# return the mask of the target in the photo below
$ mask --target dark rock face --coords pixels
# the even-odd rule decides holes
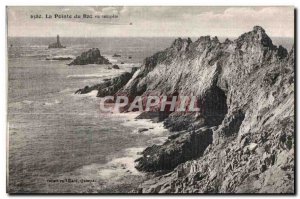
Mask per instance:
[[[111,64],[108,59],[104,58],[106,57],[101,56],[100,51],[98,48],[93,48],[85,52],[84,52],[69,64],[67,65],[79,65],[96,64]]]
[[[112,66],[113,69],[120,69],[120,67],[119,66],[115,64],[115,65]]]
[[[149,111],[147,112],[143,112],[134,119],[149,119],[153,122],[162,122],[165,118],[164,116],[163,118],[160,112],[155,112]]]
[[[84,88],[80,89],[79,89],[74,93],[77,94],[86,94],[94,90],[97,90],[100,85],[101,85],[103,84],[96,84],[98,85],[90,86],[85,86]],[[103,85],[104,83],[105,83],[104,81]]]
[[[140,133],[148,131],[150,129],[144,128],[139,128],[138,131]]]
[[[121,55],[115,53],[112,57],[121,57]]]
[[[91,86],[85,86],[84,88],[76,90],[75,94],[85,94],[90,92],[94,90],[97,90],[98,92],[97,96],[99,97],[103,97],[106,95],[115,95],[117,92],[118,91],[126,85],[138,68],[137,67],[133,67],[130,73],[128,72],[126,72],[117,77],[106,79],[104,79],[104,82]]]
[[[174,111],[163,118],[165,126],[175,132],[166,143],[160,146],[155,145],[146,149],[141,158],[136,161],[138,169],[144,171],[162,171],[169,172],[142,183],[137,191],[141,193],[294,193],[294,166],[295,162],[294,149],[295,110],[294,101],[294,47],[289,53],[282,46],[276,47],[270,38],[262,27],[255,26],[252,31],[243,34],[234,41],[227,40],[222,43],[216,37],[212,38],[208,36],[201,37],[194,42],[189,39],[176,39],[170,47],[147,58],[139,69],[131,73],[125,81],[112,87],[112,82],[98,88],[100,95],[125,93],[132,97],[139,95],[144,96],[152,92],[161,95],[171,95],[176,91],[179,95],[192,96],[197,96],[200,104],[200,111],[196,113],[179,114]],[[153,117],[160,121],[159,116],[143,113],[140,118]]]
[[[126,72],[119,76],[111,79],[111,80],[106,82],[98,87],[98,92],[97,97],[102,97],[115,95],[131,78],[132,77],[132,73]]]
[[[222,44],[216,38],[201,37],[196,41],[191,43],[187,40],[179,39],[175,41],[171,47],[148,59],[141,69],[139,78],[137,83],[130,85],[125,89],[136,90],[146,88],[144,92],[158,89],[163,93],[173,92],[176,88],[181,94],[193,93],[203,98],[211,99],[204,103],[204,110],[195,122],[201,123],[206,126],[217,125],[212,128],[213,136],[212,143],[206,148],[204,153],[197,158],[178,165],[173,171],[145,182],[139,187],[138,192],[145,193],[294,193],[294,76],[294,48],[289,53],[281,46],[275,47],[263,28],[256,26],[253,30],[242,35],[234,41],[227,40]],[[161,148],[171,146],[168,142],[160,146],[144,152],[151,154],[148,159],[143,157],[137,168],[143,170],[147,169],[147,164],[154,165],[163,155]],[[177,118],[179,131],[181,126],[191,126],[195,123],[190,119],[186,119],[182,116]],[[210,114],[205,114],[209,109],[212,114],[220,115],[219,119],[209,124]],[[172,113],[165,121],[166,125],[174,128],[176,122],[170,123]],[[156,75],[158,74],[168,74],[168,77]],[[222,105],[226,100],[226,107]],[[179,151],[176,155],[181,156]]]
[[[169,137],[169,140],[165,144],[160,146],[154,145],[145,149],[142,154],[144,156],[136,160],[137,164],[136,169],[150,172],[162,170],[170,170],[175,168],[179,164],[191,159],[200,157],[203,153],[207,146],[212,143],[212,129],[198,129],[200,130],[190,132],[180,133],[176,136]]]
[[[205,126],[204,121],[199,118],[196,117],[195,114],[188,114],[184,115],[180,114],[174,115],[176,114],[172,114],[168,117],[164,119],[166,120],[163,121],[165,127],[169,129],[172,132],[176,132],[186,130],[199,129],[197,128],[201,127]]]
[[[92,86],[91,87],[87,86],[82,89],[77,90],[75,93],[76,94],[85,94],[90,92],[94,90],[98,90],[97,98],[98,97],[112,96],[128,82],[132,76],[132,73],[126,72],[122,74],[121,75],[114,78],[110,79],[107,80],[102,83]]]

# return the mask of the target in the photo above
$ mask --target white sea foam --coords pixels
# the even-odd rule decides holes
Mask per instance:
[[[118,158],[114,159],[106,164],[106,168],[103,169],[98,171],[98,173],[100,177],[106,179],[114,177],[122,177],[127,174],[134,175],[139,175],[141,174],[135,167],[134,161],[141,156],[137,154],[142,151],[145,148],[127,148],[129,149],[125,149],[125,157]]]
[[[96,176],[94,175],[92,176],[94,177],[98,177],[103,180],[112,180],[114,181],[119,178],[123,177],[127,175],[144,175],[141,173],[135,168],[134,161],[135,160],[141,156],[137,155],[145,148],[128,148],[123,151],[124,155],[124,157],[119,157],[115,158],[108,162],[104,164],[94,164],[83,166],[79,171],[82,175],[86,176],[87,175],[95,174],[96,172]]]
[[[120,68],[127,69],[125,68],[129,69],[133,67],[135,65],[130,63],[129,63],[125,63],[123,64],[119,64]]]
[[[46,58],[53,59],[66,58],[70,58],[74,59],[76,57],[73,55],[53,55],[55,56],[50,56]]]
[[[65,93],[72,92],[74,90],[70,88],[65,88],[67,89],[64,89],[58,92],[61,93]]]
[[[25,100],[21,101],[25,104],[30,105],[34,102],[33,101],[27,100]]]
[[[96,90],[94,90],[88,93],[82,95],[84,96],[88,96],[89,97],[96,98],[98,93],[98,91]]]
[[[106,57],[111,63],[115,63],[119,61],[118,60],[113,58],[111,55],[104,55],[104,57]]]
[[[96,99],[97,97],[98,91],[96,90],[94,90],[90,92],[85,94],[78,94],[72,93],[71,95],[75,97],[79,97],[84,98],[88,97]]]
[[[126,126],[133,126],[137,128],[131,133],[135,134],[142,134],[139,131],[140,128],[145,128],[149,130],[142,132],[143,134],[152,135],[163,136],[164,138],[168,131],[163,125],[163,123],[155,123],[153,122],[149,119],[134,119],[141,113],[139,112],[136,112],[132,113],[122,113],[126,119],[121,125]]]
[[[44,105],[49,106],[55,105],[56,104],[60,104],[61,102],[59,100],[55,99],[54,101],[50,102],[45,102]]]
[[[116,182],[119,178],[123,178],[130,175],[144,175],[135,168],[135,160],[142,156],[139,154],[144,150],[146,146],[142,147],[128,148],[123,150],[122,157],[112,157],[112,160],[111,160],[105,164],[93,164],[84,166],[80,171],[80,173],[86,176],[92,173],[97,173],[96,176],[103,180]],[[141,112],[132,112],[128,113],[116,113],[110,114],[112,118],[113,116],[124,121],[120,125],[129,126],[133,126],[137,129],[130,133],[138,133],[138,128],[148,128],[148,131],[144,132],[145,134],[155,136],[147,141],[147,145],[151,145],[155,144],[159,145],[165,142],[167,138],[167,130],[164,128],[162,123],[154,123],[148,119],[135,119]]]
[[[104,77],[107,75],[99,74],[79,74],[81,75],[77,74],[79,75],[68,75],[67,78],[95,78]]]
[[[141,157],[141,152],[145,149],[147,145],[151,145],[155,144],[159,145],[165,142],[167,138],[168,131],[164,128],[162,123],[154,123],[148,119],[135,119],[141,112],[130,112],[128,113],[114,113],[106,115],[107,116],[115,118],[124,122],[119,123],[125,126],[132,126],[137,129],[130,133],[137,133],[142,134],[138,132],[138,128],[147,128],[148,130],[142,133],[151,137],[147,142],[147,144],[143,147],[128,148],[123,150],[122,157],[112,157],[110,161],[105,164],[95,164],[87,165],[82,168],[80,172],[84,175],[88,175],[92,173],[97,173],[96,176],[103,180],[116,182],[119,178],[123,178],[130,175],[144,175],[135,168],[135,160]]]

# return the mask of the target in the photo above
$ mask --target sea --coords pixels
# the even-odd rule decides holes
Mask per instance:
[[[97,84],[108,78],[114,77],[126,71],[131,71],[131,67],[139,67],[145,58],[170,46],[175,38],[73,38],[61,37],[61,43],[67,48],[55,49],[48,49],[48,44],[55,42],[57,38],[23,37],[9,37],[7,41],[8,72],[7,133],[8,144],[7,149],[7,191],[11,193],[128,193],[148,176],[134,168],[134,162],[145,148],[154,144],[161,144],[167,137],[169,133],[161,123],[153,123],[148,120],[136,120],[137,113],[108,114],[100,111],[100,100],[96,97],[97,91],[82,95],[73,93],[80,88]],[[111,69],[106,65],[94,65],[68,66],[71,60],[55,61],[46,59],[53,57],[75,57],[92,48],[99,48],[101,55],[105,56],[114,64],[118,64],[120,69]],[[293,39],[285,38],[274,38],[273,43],[282,45],[290,50],[293,44]],[[138,128],[147,128],[150,130],[139,133]],[[120,57],[113,57],[114,53],[122,55]]]

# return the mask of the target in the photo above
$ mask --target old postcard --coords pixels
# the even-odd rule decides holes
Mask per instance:
[[[7,192],[13,194],[64,193],[87,194],[155,194],[277,194],[295,194],[295,112],[294,7],[199,7],[195,6],[175,7],[158,6],[154,7],[101,6],[97,7],[52,6],[37,6],[29,7],[7,6],[8,109],[7,114]]]

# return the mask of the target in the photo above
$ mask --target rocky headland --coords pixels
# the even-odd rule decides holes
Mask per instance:
[[[96,64],[111,64],[108,59],[104,57],[100,54],[100,50],[97,48],[93,48],[89,50],[85,52],[84,52],[79,56],[78,56],[70,63],[67,65],[79,65]]]
[[[160,120],[172,133],[164,144],[150,146],[143,151],[142,157],[136,160],[136,168],[141,171],[150,172],[156,176],[141,184],[134,192],[141,193],[294,193],[295,177],[294,134],[295,130],[294,83],[294,46],[289,53],[283,46],[276,47],[270,38],[262,27],[256,26],[252,30],[231,41],[220,42],[217,37],[203,36],[196,40],[177,38],[170,47],[145,59],[141,67],[132,71],[94,86],[82,88],[76,93],[86,93],[97,89],[99,97],[111,95],[146,96],[150,93],[155,93],[159,95],[172,95],[175,91],[180,95],[192,95],[197,96],[202,104],[200,113],[170,113],[167,117]],[[151,113],[143,113],[142,118],[151,118]]]

